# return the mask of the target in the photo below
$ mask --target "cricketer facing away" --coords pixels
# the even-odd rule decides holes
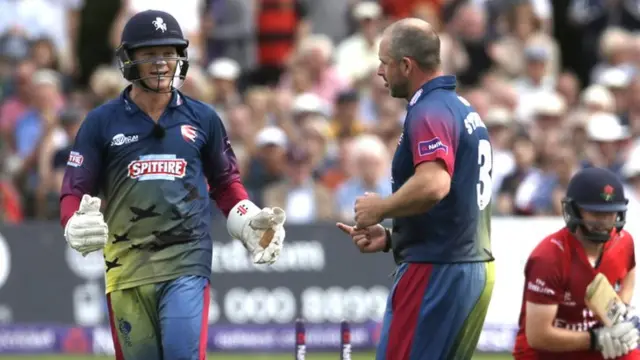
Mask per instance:
[[[68,162],[61,193],[61,214],[65,238],[70,246],[83,254],[103,249],[106,266],[106,288],[116,359],[137,360],[182,359],[200,360],[205,358],[207,340],[209,283],[212,254],[211,218],[212,214],[210,196],[227,217],[227,229],[232,237],[241,241],[257,263],[273,263],[279,256],[284,238],[285,213],[279,208],[259,209],[250,201],[239,177],[235,156],[220,118],[210,106],[185,96],[174,87],[184,80],[189,66],[187,51],[188,44],[176,20],[165,12],[150,10],[135,14],[125,26],[117,56],[123,76],[132,83],[120,96],[89,112],[78,133]],[[103,217],[98,193],[104,195],[106,204]],[[262,247],[259,243],[264,234],[271,243]]]
[[[386,198],[373,194],[366,194],[355,201],[355,227],[339,223],[338,227],[351,236],[362,252],[392,251],[397,264],[393,288],[389,298],[376,360],[471,359],[476,348],[493,290],[493,258],[490,247],[490,226],[492,175],[492,148],[485,125],[467,101],[456,94],[456,79],[452,76],[443,76],[440,70],[440,40],[428,23],[417,19],[403,19],[385,29],[379,50],[380,65],[378,73],[385,81],[392,96],[409,100],[404,128],[392,162],[392,195]],[[393,218],[393,229],[386,229],[377,223],[386,218]]]
[[[617,291],[622,301],[628,304],[634,291],[635,275],[635,260],[633,238],[624,228],[628,201],[624,195],[623,185],[617,175],[603,168],[587,168],[575,174],[569,183],[563,205],[565,227],[543,239],[531,253],[525,267],[525,279],[519,329],[513,353],[516,360],[558,359],[569,360],[640,359],[640,350],[636,350],[640,337],[634,323],[634,311],[627,311],[624,317],[611,327],[604,327],[585,304],[584,300],[587,287],[598,273],[602,273]]]

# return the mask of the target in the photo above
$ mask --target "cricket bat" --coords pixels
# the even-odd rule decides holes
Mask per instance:
[[[587,287],[585,295],[585,304],[606,327],[611,327],[622,319],[626,312],[626,306],[622,301],[606,277],[599,272]]]

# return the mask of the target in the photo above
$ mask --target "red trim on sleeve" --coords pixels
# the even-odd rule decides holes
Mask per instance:
[[[443,161],[450,176],[453,176],[455,164],[455,158],[459,139],[459,133],[453,121],[449,121],[446,115],[434,115],[421,118],[412,119],[410,126],[410,135],[412,143],[413,163],[415,167],[424,162],[439,160]]]
[[[211,194],[212,198],[215,200],[218,207],[223,213],[226,217],[234,206],[240,201],[249,199],[248,193],[240,181],[234,181],[226,185],[216,188]]]
[[[67,195],[62,198],[60,202],[60,209],[61,223],[62,227],[65,227],[68,221],[79,208],[80,202],[81,202],[81,198],[74,195]]]

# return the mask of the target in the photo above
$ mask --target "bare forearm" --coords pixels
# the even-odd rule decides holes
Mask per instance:
[[[622,281],[621,288],[619,295],[622,301],[627,304],[630,304],[634,292],[635,282],[635,268],[632,268]]]
[[[434,182],[424,181],[427,179],[418,178],[417,176],[413,176],[397,191],[390,196],[386,198],[384,202],[383,213],[383,218],[393,218],[410,216],[426,212],[438,203],[441,199],[437,186],[439,185]]]
[[[535,341],[529,341],[530,344],[534,349],[552,352],[563,352],[589,350],[590,346],[590,336],[589,332],[575,331],[553,327],[550,327],[545,333],[537,336],[539,338]]]

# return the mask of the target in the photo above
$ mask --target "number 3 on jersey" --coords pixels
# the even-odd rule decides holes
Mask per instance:
[[[493,187],[491,171],[492,171],[492,150],[490,142],[485,139],[480,139],[478,145],[478,154],[479,176],[477,186],[477,203],[480,210],[484,210],[491,201]]]

